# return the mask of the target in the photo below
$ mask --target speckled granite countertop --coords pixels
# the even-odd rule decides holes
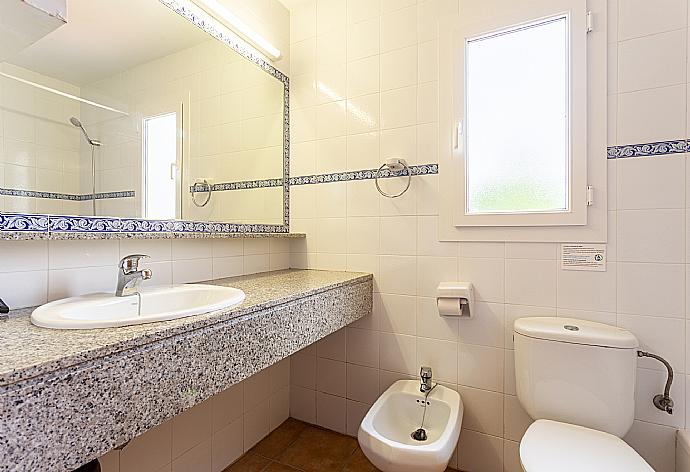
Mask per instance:
[[[31,309],[26,309],[6,321],[0,321],[0,376],[0,387],[9,384],[60,369],[183,333],[208,326],[233,318],[286,303],[290,301],[349,284],[371,280],[372,276],[364,273],[305,270],[285,270],[223,279],[207,282],[211,284],[236,287],[244,291],[247,297],[242,304],[233,308],[175,320],[125,327],[83,330],[56,330],[37,327],[31,324],[29,317]]]
[[[31,326],[27,310],[0,324],[0,472],[34,471],[69,472],[218,393],[371,313],[373,302],[373,283],[371,274],[306,270],[286,270],[218,280],[206,283],[234,286],[245,291],[247,299],[235,308],[175,320],[128,327],[87,330],[51,330]]]

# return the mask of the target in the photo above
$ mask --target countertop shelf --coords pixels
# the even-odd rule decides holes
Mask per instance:
[[[105,356],[221,322],[344,285],[371,280],[371,274],[310,270],[283,270],[215,280],[204,283],[239,288],[245,292],[246,298],[243,303],[230,309],[168,321],[121,327],[84,330],[57,330],[37,327],[31,324],[29,316],[33,308],[21,310],[6,321],[0,321],[0,344],[3,348],[0,352],[0,387],[15,382],[81,363],[87,360]]]
[[[205,283],[241,288],[247,296],[243,304],[229,309],[168,321],[124,327],[83,330],[54,330],[32,326],[29,309],[16,313],[0,325],[0,444],[0,472],[19,470],[44,470],[67,472],[97,457],[330,334],[372,313],[373,279],[372,274],[310,270],[284,270],[210,281]]]

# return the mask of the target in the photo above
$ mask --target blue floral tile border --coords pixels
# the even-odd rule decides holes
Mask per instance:
[[[47,192],[26,190],[6,188],[0,187],[0,195],[33,198],[66,200],[73,201],[90,201],[95,198],[91,194],[68,194],[56,192]],[[135,191],[119,191],[115,192],[101,192],[94,195],[96,200],[103,199],[130,198],[135,196]]]
[[[94,217],[16,214],[10,213],[0,213],[0,232],[83,233],[287,233],[288,229],[281,225],[253,224],[244,224],[175,220],[151,220],[131,218]]]
[[[278,179],[269,179],[245,181],[239,181],[222,183],[212,184],[210,188],[212,192],[219,191],[226,191],[252,189],[274,187],[279,187],[283,186],[283,178]],[[190,187],[190,192],[195,193],[206,193],[208,190],[207,186],[203,184],[196,184]]]
[[[289,180],[289,186],[317,184],[359,180],[368,180],[376,178],[377,169],[362,170],[325,174],[319,174],[291,177]],[[242,181],[221,183],[211,185],[211,191],[221,191],[253,189],[283,186],[283,179],[265,179],[263,180]],[[438,174],[438,164],[424,164],[409,167],[410,175],[414,176]],[[406,170],[394,172],[385,169],[380,171],[380,178],[390,178],[404,176],[408,175]],[[190,192],[208,192],[206,186],[198,184],[190,187]]]
[[[180,220],[153,220],[133,218],[122,218],[66,216],[49,216],[48,231],[53,232],[94,233],[287,233],[289,229],[282,225],[254,224],[242,224],[198,221]]]
[[[43,215],[0,213],[0,231],[23,232],[44,232],[48,231],[49,225],[49,215]]]
[[[377,169],[362,170],[336,173],[311,175],[290,178],[290,185],[303,185],[327,183],[360,180],[371,180],[376,178]],[[424,164],[409,167],[410,175],[415,176],[434,174],[438,174],[438,164]],[[380,171],[380,178],[390,178],[404,176],[408,175],[406,170],[394,172],[386,169]]]
[[[607,148],[607,159],[616,159],[634,157],[641,157],[660,156],[676,154],[688,152],[690,148],[690,142],[687,140],[674,140],[670,141],[665,141],[617,146],[612,146]]]

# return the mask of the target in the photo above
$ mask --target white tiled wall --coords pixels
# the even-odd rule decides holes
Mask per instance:
[[[100,458],[102,472],[220,472],[237,459],[288,418],[289,406],[289,391],[290,359],[285,359],[197,405],[129,442],[124,448],[112,451]]]
[[[0,297],[12,308],[36,306],[57,299],[93,292],[114,292],[117,280],[118,261],[127,254],[146,254],[152,257],[141,261],[141,267],[152,268],[153,278],[143,283],[150,285],[159,285],[196,282],[219,278],[283,269],[289,266],[289,243],[287,239],[273,238],[231,239],[130,240],[0,241],[0,258],[3,262],[0,268]]]
[[[0,186],[13,189],[79,194],[79,166],[80,132],[67,121],[72,116],[79,117],[80,111],[79,103],[7,78],[0,78]],[[72,200],[40,199],[10,196],[1,196],[0,207],[2,211],[33,213],[60,213],[76,214],[80,205]],[[0,70],[11,75],[38,82],[65,92],[78,95],[79,88],[71,84],[45,76],[5,63],[0,63]]]
[[[142,217],[142,118],[179,110],[181,101],[186,109],[182,115],[190,117],[183,124],[189,144],[185,143],[181,185],[182,219],[225,221],[248,223],[283,224],[283,187],[236,190],[215,193],[207,205],[201,208],[193,204],[188,189],[199,178],[213,183],[282,178],[283,170],[282,126],[283,122],[283,84],[214,38],[156,59],[82,87],[83,96],[128,110],[128,115],[123,116],[86,106],[82,106],[82,119],[88,130],[104,144],[96,150],[97,192],[136,190],[136,198],[97,200],[97,215]],[[87,194],[91,184],[90,147],[82,139],[82,187]],[[82,214],[91,215],[91,201],[82,202]],[[207,195],[203,194],[196,201],[201,201]]]
[[[519,471],[518,442],[530,420],[515,397],[512,323],[517,317],[554,315],[596,320],[628,328],[639,337],[643,348],[667,357],[678,374],[671,393],[677,405],[672,417],[653,408],[651,397],[662,390],[666,374],[657,363],[639,361],[636,420],[626,439],[660,472],[674,471],[674,432],[686,425],[686,364],[690,366],[686,337],[690,302],[687,298],[686,253],[690,240],[686,236],[687,189],[686,155],[609,161],[609,269],[603,273],[560,271],[557,244],[473,243],[438,242],[437,233],[438,176],[415,177],[406,196],[392,201],[378,196],[372,180],[292,187],[292,229],[308,233],[307,239],[293,242],[292,266],[367,271],[375,273],[375,302],[373,315],[292,356],[291,416],[355,435],[358,423],[380,392],[397,379],[417,375],[420,364],[431,364],[437,379],[461,391],[466,410],[458,453],[450,464],[466,471]],[[384,158],[399,156],[413,163],[436,163],[437,17],[457,11],[457,0],[304,0],[291,9],[292,97],[292,175],[378,167]],[[687,138],[687,0],[609,0],[609,145]],[[472,320],[441,319],[435,310],[434,289],[438,282],[459,279],[473,282],[477,291],[477,314]],[[400,183],[386,181],[391,191]]]

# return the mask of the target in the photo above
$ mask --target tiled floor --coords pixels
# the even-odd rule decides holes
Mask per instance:
[[[227,468],[223,472],[293,472],[297,471],[310,472],[373,472],[378,470],[366,459],[355,438],[317,427],[289,418],[280,426],[236,462]]]

